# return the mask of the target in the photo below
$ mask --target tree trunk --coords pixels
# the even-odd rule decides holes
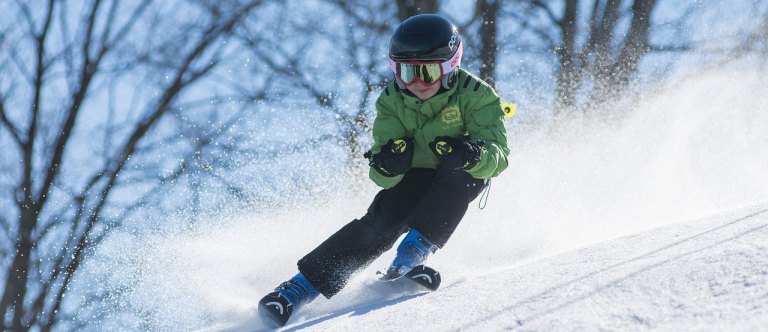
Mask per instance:
[[[556,48],[557,57],[560,65],[556,90],[556,114],[558,119],[564,119],[577,110],[584,112],[605,107],[607,102],[620,97],[624,94],[632,76],[637,70],[640,61],[648,51],[648,38],[651,14],[656,5],[656,0],[634,0],[629,14],[633,16],[628,30],[620,35],[624,39],[620,42],[621,48],[616,47],[621,10],[621,2],[617,0],[595,0],[592,4],[586,42],[580,47],[577,43],[579,32],[578,17],[582,15],[578,9],[583,7],[583,1],[575,0],[566,0],[562,17],[555,22],[560,30],[561,43]],[[583,103],[578,101],[580,92],[585,98]],[[540,2],[538,6],[550,10]]]
[[[560,66],[557,77],[556,92],[556,116],[559,118],[568,117],[576,108],[576,94],[581,79],[582,63],[576,61],[576,44],[578,4],[578,0],[567,0],[563,17],[560,21],[556,22],[560,28],[562,41],[560,46],[556,52]]]
[[[497,22],[501,0],[478,0],[476,9],[481,19],[479,31],[481,40],[480,57],[482,64],[480,71],[480,78],[495,87],[495,73],[498,47],[497,40]]]
[[[7,318],[6,316],[9,312],[13,312],[13,316],[11,320],[11,325],[2,330],[10,329],[12,331],[22,331],[28,328],[23,320],[25,311],[23,307],[26,294],[29,275],[30,257],[33,246],[31,239],[31,233],[36,221],[36,217],[37,213],[31,205],[24,204],[20,209],[21,214],[19,219],[20,223],[18,238],[15,245],[16,252],[8,271],[5,289],[0,307],[0,312],[3,316],[3,326]]]

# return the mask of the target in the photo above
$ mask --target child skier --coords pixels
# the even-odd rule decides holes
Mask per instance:
[[[390,40],[389,63],[396,79],[383,90],[376,103],[377,114],[373,126],[374,147],[365,155],[370,165],[369,177],[383,189],[374,198],[366,214],[346,225],[298,262],[299,273],[264,297],[259,304],[259,312],[283,326],[294,312],[320,295],[330,298],[341,290],[353,273],[365,267],[390,248],[402,234],[407,233],[398,246],[396,257],[382,279],[398,278],[424,262],[429,255],[445,245],[464,215],[470,202],[477,197],[491,177],[495,177],[507,167],[508,150],[502,111],[498,94],[488,84],[459,67],[463,51],[463,44],[456,27],[447,19],[434,14],[420,14],[403,21]]]

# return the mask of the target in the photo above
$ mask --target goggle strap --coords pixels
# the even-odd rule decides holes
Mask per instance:
[[[391,69],[393,73],[397,74],[397,63],[393,60],[390,57],[389,60],[388,58],[389,62],[390,69]]]
[[[452,58],[448,60],[441,63],[442,72],[447,73],[451,72],[455,69],[460,66],[462,56],[463,52],[463,44],[461,41],[458,46],[458,50],[457,50]],[[398,66],[397,62],[388,57],[388,62],[391,69],[393,73],[397,74]]]
[[[447,61],[440,63],[444,74],[452,72],[456,68],[460,66],[463,50],[463,43],[460,42],[457,50],[452,58]]]

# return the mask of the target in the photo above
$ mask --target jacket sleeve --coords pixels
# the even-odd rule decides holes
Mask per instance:
[[[467,120],[466,127],[471,140],[484,140],[483,148],[480,160],[474,167],[466,171],[475,178],[485,179],[497,176],[508,167],[508,156],[510,152],[507,142],[506,130],[504,126],[504,116],[498,95],[489,87],[481,94],[475,103],[468,108],[470,115]]]
[[[396,114],[396,110],[395,101],[390,98],[386,98],[383,93],[377,100],[375,105],[377,112],[372,128],[374,142],[370,153],[375,154],[380,152],[382,146],[387,143],[389,139],[394,139],[401,138],[406,136],[406,131],[401,121]],[[395,186],[403,177],[403,175],[389,176],[384,175],[372,167],[370,167],[369,172],[370,179],[379,186],[386,189]],[[393,88],[391,86],[386,89]]]

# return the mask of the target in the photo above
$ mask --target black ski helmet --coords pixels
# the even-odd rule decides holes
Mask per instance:
[[[455,54],[461,41],[461,38],[456,27],[448,20],[441,16],[433,14],[418,14],[402,22],[395,31],[390,42],[389,57],[393,60],[397,61],[422,60],[426,61],[433,60],[438,60],[447,61]]]
[[[390,41],[389,58],[393,61],[431,61],[435,60],[446,61],[454,59],[456,69],[461,62],[462,51],[461,38],[455,25],[447,19],[439,15],[433,14],[420,14],[411,17],[401,23],[393,34]],[[442,85],[449,89],[452,84],[456,70],[443,74]]]

